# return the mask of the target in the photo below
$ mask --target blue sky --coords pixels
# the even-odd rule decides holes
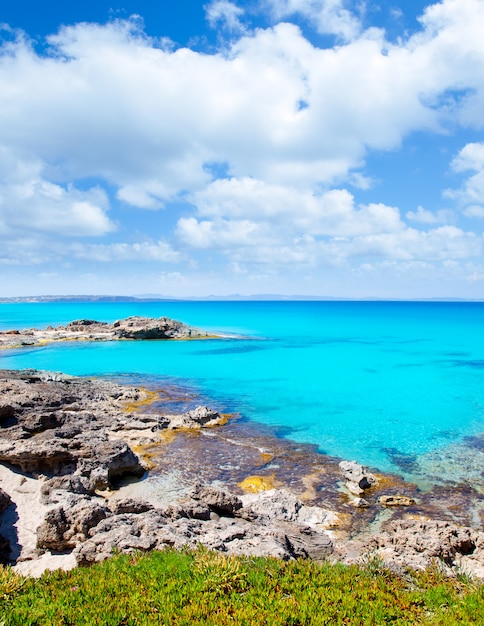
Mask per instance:
[[[81,4],[19,0],[0,10],[0,296],[55,294],[158,294],[181,296],[276,293],[348,297],[412,298],[431,297],[484,298],[484,0],[443,0],[437,3],[334,0],[271,0],[87,1]]]

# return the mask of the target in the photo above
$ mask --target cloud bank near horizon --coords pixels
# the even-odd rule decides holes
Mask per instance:
[[[141,291],[187,292],[262,291],[330,293],[338,286],[349,293],[366,280],[370,296],[395,286],[396,281],[425,291],[431,283],[448,292],[465,282],[472,295],[484,279],[483,242],[484,194],[484,79],[483,2],[479,0],[443,0],[424,9],[419,29],[390,42],[384,29],[365,25],[365,17],[340,0],[263,0],[259,6],[274,22],[270,26],[253,28],[243,3],[215,0],[206,7],[208,24],[221,29],[218,48],[204,51],[177,47],[167,39],[148,37],[138,17],[101,24],[81,23],[61,28],[47,38],[47,47],[40,51],[25,34],[4,29],[5,38],[0,53],[0,261],[7,281],[27,270],[47,276],[62,289],[76,277],[81,291],[89,284],[103,292],[103,279],[117,291],[131,294],[143,275],[147,281]],[[427,145],[437,138],[453,137],[445,173],[447,184],[434,188],[434,204],[407,206],[397,194],[390,202],[378,199],[379,181],[386,175],[369,164],[374,156],[399,153],[411,136],[420,136]],[[319,46],[291,19],[297,15],[318,35],[334,37],[333,43]]]

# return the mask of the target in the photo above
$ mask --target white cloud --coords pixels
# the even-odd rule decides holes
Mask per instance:
[[[279,20],[298,13],[323,33],[333,33],[346,42],[332,48],[317,48],[293,24],[283,23],[246,33],[224,50],[212,53],[162,47],[142,33],[138,22],[117,21],[107,25],[81,24],[65,28],[49,39],[50,53],[40,55],[22,38],[0,49],[0,236],[11,241],[31,241],[31,263],[49,257],[39,248],[56,237],[102,236],[113,231],[130,208],[176,210],[166,233],[148,233],[160,243],[101,243],[76,248],[77,259],[98,261],[147,260],[174,262],[183,258],[168,243],[172,234],[196,254],[212,249],[242,268],[252,263],[341,264],[369,256],[407,261],[461,259],[480,254],[481,237],[451,225],[455,219],[449,211],[407,211],[406,218],[430,230],[408,228],[396,207],[377,202],[357,204],[346,185],[368,189],[373,181],[364,168],[368,152],[397,149],[407,136],[417,131],[438,132],[458,125],[484,127],[484,42],[481,25],[484,21],[484,3],[480,0],[444,0],[427,8],[421,20],[422,32],[390,44],[379,29],[363,31],[358,16],[339,0],[267,0]],[[446,193],[471,218],[484,213],[484,143],[469,143],[453,161],[454,172],[468,176],[460,188]],[[215,24],[221,19],[236,32],[243,11],[233,2],[217,0],[207,5],[207,17]],[[115,214],[109,212],[108,191],[125,205]],[[227,179],[217,179],[213,163],[225,163]],[[2,250],[4,262],[20,259],[6,245]],[[60,242],[50,255],[66,256],[68,247]],[[86,180],[98,180],[86,190]]]
[[[71,185],[63,186],[50,182],[40,175],[40,166],[18,159],[12,176],[10,167],[2,167],[7,159],[3,163],[0,159],[0,234],[14,235],[18,232],[33,231],[76,237],[83,236],[100,236],[115,230],[116,226],[109,218],[106,213],[109,203],[105,192],[97,186],[85,191],[78,190]]]
[[[243,32],[245,28],[240,19],[244,13],[244,10],[239,7],[234,3],[227,0],[212,0],[205,8],[206,13],[209,24],[213,28],[220,24],[232,32],[237,33]]]
[[[174,250],[167,242],[160,241],[156,243],[146,242],[130,243],[94,244],[78,244],[71,248],[73,255],[78,258],[99,262],[150,262],[175,263],[180,261],[180,253]]]
[[[464,213],[469,217],[484,217],[484,142],[480,143],[470,143],[465,146],[451,162],[451,168],[458,173],[474,172],[463,181],[463,183],[459,189],[450,189],[446,190],[445,195],[456,200],[463,208]]]
[[[367,149],[394,149],[410,131],[435,128],[449,114],[448,94],[457,89],[471,90],[479,99],[484,92],[484,79],[480,70],[484,61],[484,44],[474,25],[484,18],[484,5],[476,0],[446,1],[425,15],[423,34],[391,46],[378,31],[365,32],[345,46],[320,50],[308,42],[294,25],[281,23],[270,29],[260,30],[238,39],[226,54],[201,54],[185,49],[172,51],[158,48],[133,25],[119,21],[105,26],[86,24],[65,28],[51,38],[52,57],[40,57],[22,41],[10,46],[0,62],[0,110],[1,144],[26,154],[33,154],[58,183],[91,176],[101,177],[116,187],[124,201],[152,209],[177,197],[181,191],[201,189],[210,180],[204,165],[209,162],[227,162],[232,175],[253,177],[273,183],[287,182],[310,187],[350,175],[353,169],[362,166]],[[463,117],[474,96],[453,104]]]
[[[177,233],[180,239],[186,244],[195,248],[231,248],[234,246],[252,246],[259,245],[261,241],[261,236],[266,239],[268,235],[263,233],[263,228],[254,222],[247,220],[227,220],[219,219],[214,221],[206,220],[198,220],[192,217],[188,218],[181,218],[178,222],[177,229]]]
[[[378,234],[360,238],[353,241],[349,247],[349,256],[381,256],[389,259],[404,260],[418,260],[441,261],[452,259],[462,259],[481,256],[482,252],[482,238],[471,232],[465,232],[455,226],[442,226],[425,232],[409,228],[400,233],[390,234]]]
[[[318,195],[285,186],[270,185],[257,180],[233,178],[215,181],[203,191],[192,195],[200,219],[184,217],[178,221],[177,233],[183,244],[196,248],[210,248],[219,250],[238,266],[249,263],[273,265],[295,264],[313,266],[318,264],[340,266],[349,264],[353,260],[383,258],[404,262],[423,261],[440,262],[450,259],[463,259],[478,256],[482,253],[482,238],[453,226],[443,226],[424,231],[410,228],[401,220],[398,208],[380,204],[356,205],[353,196],[345,189],[334,189]],[[436,223],[448,215],[444,212],[432,214],[421,208],[416,215],[418,222]]]
[[[453,213],[451,211],[443,209],[433,212],[425,209],[421,206],[419,206],[416,211],[409,211],[404,215],[408,220],[424,224],[435,224],[440,223],[444,224],[453,221],[454,217]]]
[[[333,34],[347,41],[354,39],[359,34],[361,27],[359,18],[344,6],[348,3],[343,0],[265,0],[265,3],[269,8],[274,18],[278,20],[297,15],[299,15],[308,20],[316,29],[321,34]]]
[[[355,208],[353,196],[345,189],[335,189],[316,195],[308,191],[302,191],[288,186],[268,184],[261,181],[245,177],[241,179],[229,179],[217,180],[200,192],[193,194],[192,200],[197,207],[199,214],[204,217],[216,217],[234,220],[244,217],[259,222],[265,220],[271,222],[263,232],[290,231],[293,236],[301,234],[349,236],[376,232],[397,231],[404,228],[397,209],[380,204],[374,204]]]

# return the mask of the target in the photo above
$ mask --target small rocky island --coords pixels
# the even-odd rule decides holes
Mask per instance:
[[[2,561],[14,564],[18,571],[36,575],[49,568],[85,565],[108,558],[114,551],[146,551],[171,546],[177,547],[203,545],[225,553],[353,562],[377,553],[389,568],[398,571],[408,567],[422,568],[437,560],[445,567],[457,566],[484,578],[484,534],[476,530],[449,522],[414,516],[392,520],[391,509],[410,504],[394,497],[384,504],[389,512],[385,522],[377,528],[355,537],[339,535],[340,514],[323,506],[315,506],[285,489],[262,488],[256,493],[231,493],[220,485],[200,484],[196,474],[190,491],[163,506],[147,499],[123,497],[118,487],[121,480],[142,478],[150,470],[149,446],[167,435],[209,428],[223,428],[227,417],[203,405],[181,414],[147,411],[155,393],[139,387],[122,385],[106,380],[80,378],[33,370],[16,371],[0,370],[0,556]],[[342,462],[339,466],[341,486],[358,499],[349,508],[357,516],[365,506],[365,498],[378,487],[378,479],[355,462]],[[92,326],[84,321],[75,326]]]
[[[110,323],[87,319],[76,320],[65,325],[56,327],[48,326],[43,329],[32,329],[0,331],[0,349],[11,348],[18,348],[26,346],[39,346],[50,342],[83,340],[96,341],[138,340],[194,339],[215,338],[216,336],[168,317],[152,318],[133,316]]]

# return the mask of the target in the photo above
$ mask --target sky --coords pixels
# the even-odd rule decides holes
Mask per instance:
[[[484,0],[443,0],[433,4],[416,0],[205,0],[86,0],[82,3],[20,0],[0,5],[0,296],[83,294],[188,296],[270,294],[323,296],[341,298],[484,298]]]

